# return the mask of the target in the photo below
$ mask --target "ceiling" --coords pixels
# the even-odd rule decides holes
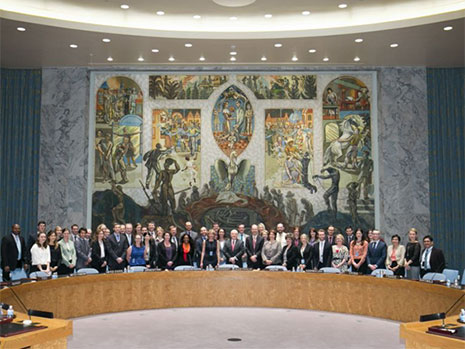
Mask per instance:
[[[227,64],[236,65],[249,64],[270,65],[349,64],[366,66],[401,65],[436,66],[464,66],[465,1],[449,0],[264,0],[22,0],[2,0],[0,7],[1,67],[12,67],[150,65],[208,65]],[[121,4],[128,4],[129,10],[120,9]],[[217,3],[232,5],[250,4],[243,6],[222,6]],[[344,2],[348,7],[338,8]],[[103,38],[112,40],[105,44]],[[399,45],[394,48],[389,46],[394,43]],[[17,31],[20,26],[26,31]],[[360,37],[364,42],[355,42]],[[233,57],[229,52],[238,52]],[[282,47],[274,47],[278,42]],[[78,48],[70,48],[71,43]],[[310,54],[309,49],[317,50]],[[444,30],[449,25],[452,29]]]

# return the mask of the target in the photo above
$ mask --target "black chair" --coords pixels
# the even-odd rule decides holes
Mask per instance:
[[[40,317],[53,319],[54,318],[54,314],[51,312],[37,310],[29,309],[28,311],[28,315],[31,316],[35,316]]]

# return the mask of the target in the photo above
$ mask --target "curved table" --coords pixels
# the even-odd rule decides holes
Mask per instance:
[[[405,322],[418,321],[419,315],[446,311],[465,291],[422,282],[365,276],[306,273],[253,271],[174,271],[169,272],[152,272],[109,274],[77,276],[41,281],[15,286],[15,290],[28,308],[53,312],[56,317],[66,319],[97,314],[135,310],[182,307],[272,307],[328,311],[371,316]],[[15,309],[22,309],[8,288],[0,291],[0,301],[14,305]],[[450,314],[457,313],[464,305],[465,301],[461,301],[451,310]]]

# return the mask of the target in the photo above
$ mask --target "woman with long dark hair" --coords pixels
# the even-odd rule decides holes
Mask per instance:
[[[366,237],[362,230],[363,229],[358,228],[355,233],[355,238],[351,241],[350,246],[350,263],[352,266],[352,272],[357,272],[362,274],[366,274],[367,267],[366,263],[366,259],[368,248],[368,242]]]

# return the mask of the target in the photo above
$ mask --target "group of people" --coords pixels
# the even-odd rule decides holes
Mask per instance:
[[[347,227],[344,232],[337,233],[334,226],[318,230],[311,228],[308,233],[302,233],[299,227],[291,228],[292,232],[287,232],[283,224],[279,223],[275,229],[267,230],[263,223],[251,225],[247,235],[244,223],[227,233],[215,222],[210,230],[202,226],[197,234],[190,221],[185,223],[185,230],[178,234],[178,228],[171,225],[167,231],[151,222],[144,226],[139,223],[114,224],[112,231],[102,223],[95,231],[72,224],[71,230],[57,226],[46,234],[46,222],[40,221],[37,232],[23,238],[19,224],[13,224],[11,233],[3,237],[1,244],[1,263],[4,281],[10,281],[15,273],[43,272],[50,274],[67,275],[84,268],[95,268],[99,273],[139,266],[169,270],[185,265],[206,269],[216,268],[223,264],[230,264],[249,269],[264,269],[268,266],[282,266],[289,270],[318,270],[329,267],[336,268],[343,272],[349,271],[368,275],[377,269],[387,269],[398,275],[417,280],[428,272],[441,272],[446,267],[443,252],[434,246],[433,239],[429,234],[423,238],[423,251],[415,229],[409,229],[407,246],[401,245],[401,237],[397,234],[392,236],[388,247],[379,230],[364,231]]]

